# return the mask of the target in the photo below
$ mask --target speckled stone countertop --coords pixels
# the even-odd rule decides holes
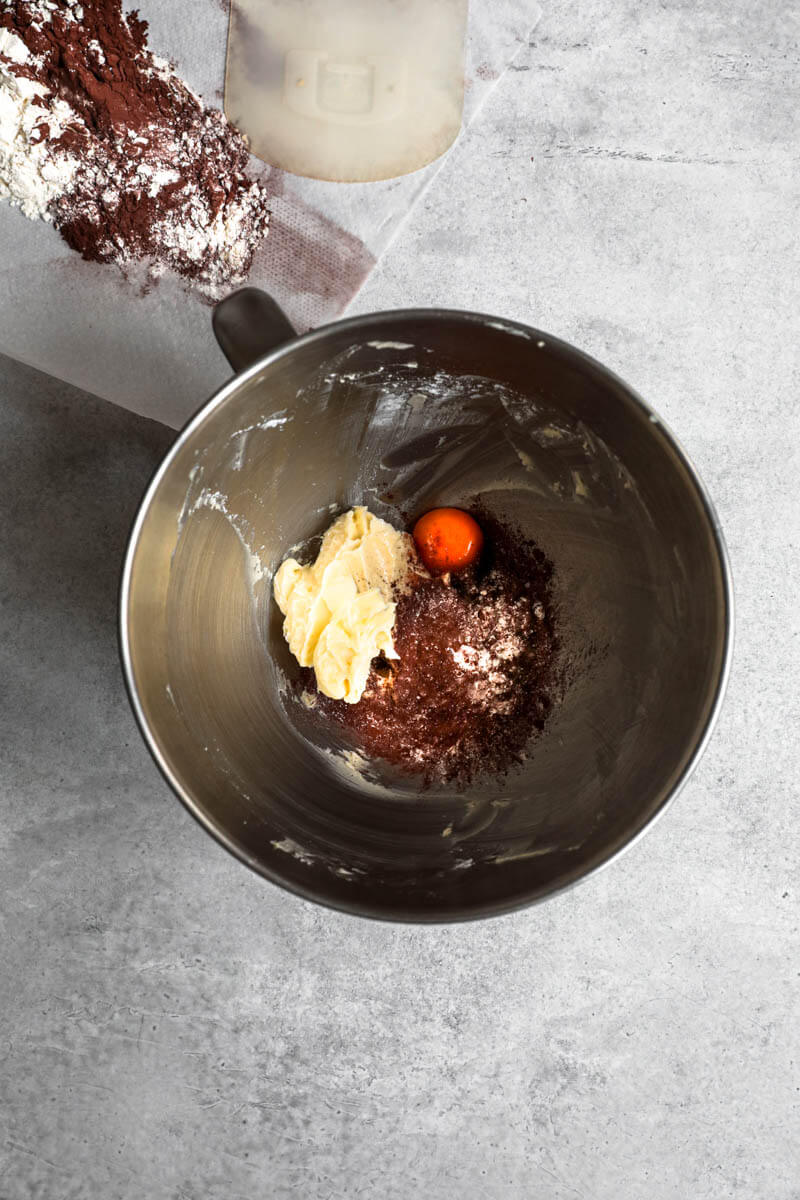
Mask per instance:
[[[172,434],[9,361],[0,360],[0,1197],[4,1200],[235,1200],[239,1197],[474,1200],[796,1200],[800,1195],[800,757],[796,734],[800,717],[798,295],[797,28],[770,0],[670,2],[647,6],[621,0],[548,3],[535,34],[354,306],[357,311],[419,303],[476,308],[529,321],[590,351],[632,382],[677,432],[714,495],[729,543],[737,589],[737,645],[729,694],[716,734],[694,778],[656,829],[609,870],[544,906],[493,922],[446,928],[385,927],[317,909],[265,884],[226,855],[183,811],[153,767],[129,712],[116,657],[116,589],[123,542],[142,488]]]

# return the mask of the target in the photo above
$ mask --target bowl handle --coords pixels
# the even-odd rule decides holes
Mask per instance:
[[[235,372],[241,371],[271,351],[296,337],[297,333],[275,300],[266,293],[257,288],[247,287],[233,293],[218,303],[213,312],[212,325],[218,343]]]

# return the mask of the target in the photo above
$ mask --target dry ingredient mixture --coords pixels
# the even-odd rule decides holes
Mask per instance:
[[[553,567],[542,551],[521,535],[484,513],[477,516],[486,537],[486,550],[479,566],[458,575],[417,579],[417,587],[398,598],[393,638],[398,660],[375,662],[361,701],[354,705],[316,695],[318,711],[347,728],[367,754],[386,759],[401,768],[422,773],[427,782],[468,783],[473,777],[487,773],[502,773],[521,758],[530,739],[542,730],[553,705],[557,682],[558,647],[550,588]],[[302,686],[313,692],[313,674],[305,673]]]
[[[20,207],[27,217],[52,221],[69,245],[87,259],[115,263],[125,269],[142,262],[150,279],[174,270],[212,299],[244,278],[269,225],[265,187],[248,176],[249,153],[241,136],[218,110],[207,108],[178,76],[170,63],[155,56],[147,47],[147,24],[134,12],[124,15],[120,0],[2,0],[0,7],[0,196]]]

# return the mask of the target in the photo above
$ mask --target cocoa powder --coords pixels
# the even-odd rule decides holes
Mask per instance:
[[[317,706],[322,714],[349,730],[357,745],[370,756],[386,760],[407,771],[419,772],[428,784],[437,781],[463,786],[482,773],[502,774],[521,759],[531,739],[543,729],[553,706],[557,679],[558,646],[551,593],[552,565],[536,544],[484,512],[476,513],[487,541],[479,567],[449,578],[421,579],[409,594],[398,597],[394,635],[399,661],[375,663],[363,698],[354,706],[318,695]],[[314,691],[313,671],[306,674],[302,686]]]
[[[81,6],[69,0],[10,0],[0,13],[0,25],[22,39],[31,57],[13,70],[45,87],[50,101],[65,101],[75,116],[49,147],[53,154],[72,154],[80,163],[68,188],[52,202],[50,216],[66,241],[85,258],[127,265],[144,259],[153,278],[170,269],[197,283],[210,297],[245,277],[269,222],[266,189],[247,175],[250,158],[245,142],[220,111],[206,108],[166,62],[153,55],[147,45],[147,24],[135,13],[123,14],[121,0],[93,0]],[[37,127],[40,140],[50,139],[50,127],[45,120]]]

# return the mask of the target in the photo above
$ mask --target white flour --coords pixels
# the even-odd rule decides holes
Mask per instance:
[[[48,136],[43,136],[43,126],[49,127],[49,138],[58,137],[75,115],[65,102],[51,99],[48,90],[39,83],[15,72],[14,66],[31,65],[33,60],[22,40],[9,31],[0,28],[0,198],[8,200],[30,218],[50,219],[49,207],[54,198],[63,193],[72,181],[78,164],[74,158],[64,152],[51,153]]]

